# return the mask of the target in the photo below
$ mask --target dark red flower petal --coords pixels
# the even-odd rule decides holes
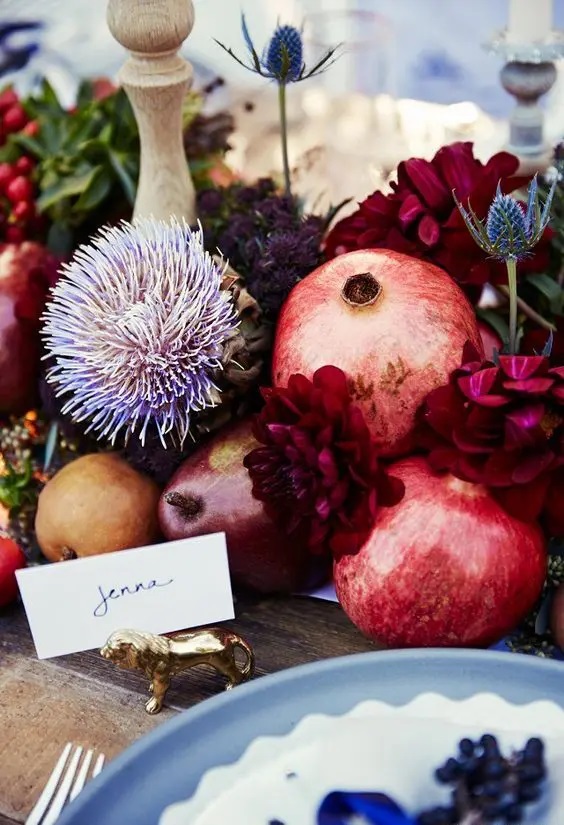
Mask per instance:
[[[398,219],[403,229],[407,229],[425,210],[425,208],[418,196],[414,194],[410,194],[403,202],[398,213]]]
[[[442,210],[451,202],[452,194],[441,179],[432,163],[419,158],[412,158],[404,163],[404,169],[406,174],[428,207],[432,209]]]
[[[439,242],[440,234],[440,227],[436,220],[431,215],[427,215],[422,218],[419,224],[417,232],[419,238],[424,245],[430,248],[434,246]]]
[[[503,388],[510,391],[535,395],[544,395],[554,386],[554,380],[550,378],[535,377],[530,379],[510,381],[503,381],[502,384]]]
[[[540,356],[504,355],[499,355],[499,364],[504,373],[511,379],[522,380],[529,378],[543,369],[544,373],[547,371],[549,364],[548,358]]]

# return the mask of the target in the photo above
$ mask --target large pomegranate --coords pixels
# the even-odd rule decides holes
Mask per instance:
[[[486,646],[498,640],[515,626],[533,606],[540,594],[546,573],[546,551],[542,532],[536,524],[520,522],[506,513],[485,487],[464,482],[450,475],[434,473],[423,457],[412,457],[395,462],[389,469],[405,483],[405,496],[397,506],[379,510],[370,537],[356,554],[342,556],[335,561],[334,572],[337,594],[346,613],[363,633],[389,647],[463,646]]]
[[[305,545],[281,532],[265,512],[263,503],[253,497],[251,479],[243,464],[244,456],[258,445],[251,432],[251,421],[246,419],[221,431],[192,455],[179,467],[161,496],[159,507],[159,520],[163,534],[171,540],[225,531],[231,576],[238,584],[263,592],[290,592],[305,586],[309,582],[311,573],[311,557]]]
[[[383,454],[400,455],[410,449],[416,411],[429,390],[446,383],[450,372],[460,366],[464,344],[469,340],[482,352],[482,346],[473,309],[461,290],[445,272],[430,263],[388,250],[364,250],[342,255],[319,267],[293,289],[282,309],[277,326],[273,358],[273,380],[276,386],[286,386],[291,373],[302,373],[311,378],[317,368],[329,364],[339,367],[349,376],[352,391]]]

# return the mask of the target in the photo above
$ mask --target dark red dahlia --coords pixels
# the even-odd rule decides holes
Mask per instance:
[[[429,450],[429,460],[434,469],[445,470],[464,480],[487,485],[514,516],[529,520],[537,518],[544,506],[548,486],[555,471],[564,466],[564,367],[552,367],[549,358],[542,356],[499,356],[497,365],[490,362],[482,362],[471,348],[467,346],[464,365],[452,374],[449,384],[430,392],[421,410],[422,426],[419,443]]]
[[[371,248],[386,248],[428,260],[441,267],[468,290],[478,295],[478,287],[486,283],[507,282],[504,264],[489,258],[476,244],[466,227],[454,200],[453,191],[464,208],[470,204],[478,218],[484,218],[495,196],[498,183],[501,179],[503,193],[512,192],[527,181],[514,177],[519,164],[518,158],[505,152],[497,153],[485,165],[473,156],[472,142],[459,142],[441,148],[430,162],[420,158],[413,158],[398,165],[398,181],[392,184],[392,192],[387,195],[377,191],[360,204],[357,211],[336,224],[325,240],[325,253],[328,259],[352,250]],[[533,256],[523,262],[519,270],[531,272],[538,271],[548,265],[548,230]]]
[[[327,555],[330,551],[355,552],[372,525],[378,505],[391,506],[403,497],[403,483],[388,475],[381,464],[362,413],[352,402],[345,374],[336,367],[326,366],[316,371],[311,381],[299,373],[290,377],[288,387],[264,390],[265,406],[256,419],[254,434],[261,445],[246,456],[244,461],[253,482],[253,495],[264,503],[272,518],[290,534],[298,532],[307,536],[311,552]]]

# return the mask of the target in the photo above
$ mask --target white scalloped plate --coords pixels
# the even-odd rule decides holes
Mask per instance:
[[[487,731],[496,734],[505,750],[521,747],[528,736],[539,735],[545,739],[550,778],[542,803],[531,809],[526,822],[537,825],[561,825],[564,821],[564,710],[550,701],[536,701],[527,705],[514,705],[494,694],[481,693],[462,701],[451,700],[436,693],[424,693],[400,708],[380,701],[364,701],[342,717],[314,714],[304,717],[289,735],[278,737],[258,737],[236,763],[213,768],[205,774],[191,799],[169,806],[162,814],[158,825],[217,825],[226,821],[233,825],[265,825],[273,819],[289,825],[314,825],[319,802],[329,790],[375,790],[390,794],[410,812],[448,801],[448,791],[435,783],[432,776],[434,768],[455,752],[458,740],[463,736],[476,737]]]

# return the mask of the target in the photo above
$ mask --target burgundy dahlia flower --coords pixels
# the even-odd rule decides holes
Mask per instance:
[[[498,365],[482,361],[471,347],[467,346],[463,366],[452,374],[448,385],[432,390],[421,409],[422,425],[419,441],[429,452],[429,461],[436,470],[447,470],[463,480],[487,485],[513,515],[524,520],[532,520],[538,517],[544,507],[547,491],[555,472],[564,465],[564,367],[552,367],[549,357],[520,355],[498,357]]]
[[[328,259],[352,250],[371,248],[387,248],[430,261],[443,269],[468,290],[487,283],[506,282],[506,271],[504,265],[492,259],[476,245],[463,220],[454,197],[465,207],[470,205],[478,218],[485,218],[500,181],[503,193],[512,192],[526,182],[524,178],[514,178],[519,163],[517,158],[505,152],[497,153],[485,165],[473,156],[472,142],[459,142],[441,148],[430,161],[417,157],[399,164],[397,182],[392,183],[392,192],[387,195],[377,191],[362,202],[356,212],[337,223],[326,238],[325,253]],[[548,262],[548,229],[533,256],[523,262],[520,270],[532,272],[541,270]]]
[[[256,419],[254,433],[261,446],[249,453],[244,461],[253,482],[253,495],[264,503],[269,514],[289,534],[305,535],[312,553],[355,552],[372,525],[378,505],[391,506],[403,497],[403,483],[387,474],[380,462],[361,410],[352,403],[345,374],[334,366],[325,366],[316,371],[311,381],[301,374],[291,375],[287,388],[274,388],[263,391],[266,404]]]

